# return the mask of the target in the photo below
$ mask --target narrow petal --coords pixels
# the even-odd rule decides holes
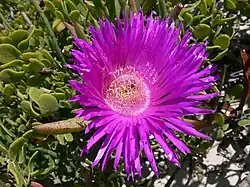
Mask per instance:
[[[123,145],[124,145],[124,135],[123,138],[119,143],[116,149],[116,151],[114,163],[114,170],[117,171],[117,167],[119,163],[121,157]]]
[[[179,128],[178,132],[179,131],[183,133],[190,134],[188,135],[200,137],[205,139],[212,140],[212,138],[208,136],[203,134],[191,127],[190,127],[189,123],[183,121],[178,119],[172,118],[167,118],[167,122],[168,121],[174,125],[178,130]]]
[[[153,133],[154,136],[156,140],[160,145],[163,149],[168,158],[168,160],[174,163],[178,166],[180,167],[180,162],[179,164],[178,158],[176,154],[173,150],[166,142],[163,138],[162,136],[155,132],[156,133]]]
[[[174,151],[168,144],[164,139],[163,134],[168,132],[168,130],[162,126],[157,125],[157,122],[153,120],[149,119],[147,119],[148,121],[148,127],[147,127],[153,135],[158,143],[160,144],[163,149],[169,160],[170,161],[174,163],[178,166],[180,166],[180,163],[179,163],[177,154]]]
[[[196,95],[188,96],[187,99],[196,100],[200,101],[209,99],[220,95],[220,93],[218,92],[209,94]]]
[[[111,143],[107,150],[103,160],[102,167],[102,171],[106,168],[109,157],[111,153],[117,145],[121,140],[124,134],[125,127],[121,127],[123,128],[119,129]]]
[[[92,123],[89,123],[85,130],[85,133],[88,133],[92,128],[96,128],[101,127],[108,124],[109,123],[118,118],[118,116],[116,115],[113,115],[109,116],[104,116],[103,118],[103,116],[96,119],[92,121],[90,122]]]
[[[185,144],[180,140],[179,139],[174,133],[169,130],[166,130],[164,133],[171,141],[181,152],[185,154],[190,153],[191,153],[190,149],[188,148],[186,144]]]
[[[104,154],[113,140],[114,142],[116,137],[117,138],[115,135],[117,134],[117,128],[120,126],[116,125],[114,126],[116,126],[110,134],[108,134],[105,140],[102,144],[100,149],[99,150],[95,159],[92,164],[92,167],[96,166],[100,161]]]
[[[99,128],[90,139],[87,144],[86,147],[85,147],[83,152],[88,152],[91,147],[100,140],[103,136],[107,134],[107,131],[112,131],[116,126],[117,128],[117,124],[115,119],[113,122],[106,126],[102,127]]]
[[[148,136],[145,131],[142,124],[138,128],[138,130],[140,138],[140,146],[144,151],[144,152],[148,159],[156,176],[158,176],[158,171],[154,157],[153,153],[151,149],[149,141]]]

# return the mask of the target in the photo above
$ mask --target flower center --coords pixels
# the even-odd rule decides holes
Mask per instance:
[[[145,111],[149,104],[150,98],[150,93],[148,88],[144,81],[138,73],[132,68],[125,68],[127,69],[121,69],[117,70],[114,74],[113,73],[114,77],[105,92],[105,100],[111,109],[123,115],[128,116],[136,116],[141,114]]]

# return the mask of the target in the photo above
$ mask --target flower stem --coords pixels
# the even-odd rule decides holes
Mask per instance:
[[[13,29],[8,23],[0,11],[0,19],[3,23],[4,27],[5,25],[6,30],[10,31],[10,33]]]
[[[44,22],[46,28],[50,37],[51,37],[52,41],[52,46],[55,50],[60,61],[64,64],[66,64],[66,62],[57,42],[57,40],[53,31],[49,22],[47,18],[40,7],[37,1],[38,0],[30,0],[34,5],[37,11],[38,11],[42,18]],[[61,69],[62,67],[62,65],[58,63],[57,64]]]

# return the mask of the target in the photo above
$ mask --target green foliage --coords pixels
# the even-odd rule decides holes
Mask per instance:
[[[123,12],[128,15],[130,11],[137,12],[140,8],[147,16],[153,11],[162,18],[166,17],[171,14],[176,4],[185,1],[145,0],[95,0],[91,1],[63,0],[45,0],[41,1],[35,0],[22,0],[14,1],[8,0],[0,5],[0,112],[0,161],[3,167],[8,170],[8,175],[0,176],[0,186],[3,180],[5,184],[19,186],[30,186],[31,181],[36,181],[53,186],[53,180],[57,177],[63,185],[89,186],[92,180],[95,185],[118,186],[124,184],[125,179],[122,166],[116,174],[109,167],[106,172],[102,173],[99,168],[91,169],[91,162],[86,158],[79,158],[80,149],[88,138],[82,137],[80,133],[75,133],[84,129],[87,122],[82,125],[78,121],[66,120],[73,117],[72,111],[79,107],[66,101],[76,93],[68,85],[68,80],[76,77],[74,73],[63,66],[69,61],[70,55],[69,51],[73,48],[72,41],[72,34],[76,34],[80,38],[88,41],[90,37],[88,28],[90,24],[98,27],[98,19],[107,18],[114,22],[116,17],[123,17]],[[225,59],[233,53],[230,45],[235,36],[234,26],[240,19],[236,16],[239,11],[242,16],[250,17],[250,5],[248,1],[225,0],[222,7],[218,8],[216,0],[191,0],[186,3],[178,16],[177,22],[182,21],[183,25],[183,32],[189,29],[193,34],[195,42],[201,42],[208,41],[207,51],[209,52],[209,59],[203,64],[226,64]],[[205,119],[209,124],[213,123],[216,127],[214,134],[215,140],[221,140],[233,130],[250,125],[248,117],[244,116],[237,120],[236,128],[231,126],[223,113],[218,109],[216,114],[212,115],[213,119]],[[180,135],[192,150],[197,155],[211,147],[211,142],[203,141]],[[226,86],[227,90],[226,96],[229,102],[239,99],[243,90],[243,85],[239,84]],[[45,126],[39,127],[35,125],[46,122]],[[139,184],[145,185],[145,181],[135,181]],[[222,90],[214,85],[214,91]],[[60,123],[53,121],[65,120]]]
[[[22,41],[28,38],[28,31],[24,30],[16,30],[12,32],[9,37],[11,38],[15,46],[16,46]]]
[[[11,62],[12,61],[20,57],[21,53],[16,47],[10,44],[0,44],[0,52],[1,50],[0,58],[0,62],[4,64],[5,63]]]
[[[59,108],[58,103],[55,97],[50,94],[41,94],[38,101],[39,105],[39,109],[40,109],[42,115],[49,115],[55,113]]]
[[[210,26],[206,24],[200,23],[202,24],[200,24],[195,27],[194,36],[199,39],[204,39],[206,37],[210,37],[212,33],[212,30]]]
[[[240,120],[238,123],[238,125],[243,127],[248,126],[250,125],[250,120],[246,119],[242,119],[244,120]]]

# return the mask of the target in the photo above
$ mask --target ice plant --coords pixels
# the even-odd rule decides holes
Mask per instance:
[[[152,135],[162,148],[170,161],[179,166],[178,155],[173,149],[170,142],[185,154],[190,153],[189,148],[176,136],[175,131],[207,139],[211,138],[199,132],[190,124],[182,120],[182,116],[213,113],[213,110],[198,107],[203,101],[216,96],[218,93],[201,94],[202,91],[210,89],[217,77],[212,75],[216,68],[210,65],[200,70],[200,66],[207,57],[205,50],[205,44],[199,44],[189,45],[191,34],[188,30],[180,41],[181,26],[177,27],[170,19],[161,20],[158,17],[155,21],[151,15],[145,21],[143,13],[137,14],[131,14],[129,18],[125,17],[123,22],[118,17],[115,25],[108,20],[99,22],[100,28],[90,27],[92,38],[90,43],[75,37],[75,45],[80,49],[72,51],[74,64],[68,66],[78,72],[83,81],[79,82],[71,79],[70,84],[78,93],[70,101],[80,103],[84,108],[77,111],[77,116],[83,116],[85,120],[92,120],[86,130],[86,134],[92,129],[96,130],[81,153],[87,153],[100,139],[105,138],[93,163],[94,167],[101,161],[103,171],[106,166],[111,153],[115,150],[114,168],[117,168],[121,156],[123,156],[126,173],[133,178],[136,172],[141,177],[140,153],[143,152],[149,161],[154,172],[158,174],[156,163],[150,145],[149,135]]]

